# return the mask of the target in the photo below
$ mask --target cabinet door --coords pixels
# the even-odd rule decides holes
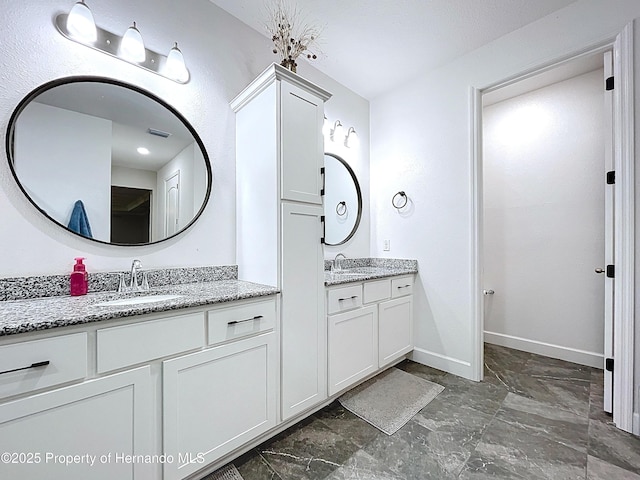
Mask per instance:
[[[163,428],[164,454],[173,456],[174,461],[164,463],[164,480],[181,479],[193,473],[276,425],[276,366],[275,333],[271,332],[163,362]]]
[[[291,204],[284,202],[282,208],[282,320],[281,324],[282,374],[282,416],[285,420],[319,403],[327,398],[326,357],[326,323],[324,299],[324,265],[322,244],[320,244],[322,207]]]
[[[133,455],[151,455],[152,401],[150,371],[149,366],[36,395],[0,405],[0,451],[15,455],[16,463],[0,462],[0,479],[36,480],[51,479],[79,480],[151,479],[153,465],[132,462]]]
[[[353,311],[328,317],[329,329],[328,343],[329,359],[329,395],[332,395],[356,383],[378,369],[378,329],[377,306],[373,305]]]
[[[413,296],[408,296],[385,302],[379,304],[379,366],[383,367],[409,352],[413,349],[413,321],[412,317],[413,307]]]
[[[322,180],[320,172],[324,162],[322,128],[324,116],[324,101],[306,91],[282,81],[280,92],[281,114],[281,182],[282,188],[281,199],[318,204],[322,204],[321,190],[322,186]]]

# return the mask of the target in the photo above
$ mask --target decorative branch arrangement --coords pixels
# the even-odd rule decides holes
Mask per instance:
[[[284,0],[277,0],[267,8],[268,19],[265,25],[267,31],[271,36],[274,46],[273,53],[281,55],[281,65],[296,73],[296,59],[305,52],[308,59],[316,59],[317,55],[312,49],[318,52],[318,39],[321,33],[321,28],[305,22],[300,11],[297,6],[292,6]]]

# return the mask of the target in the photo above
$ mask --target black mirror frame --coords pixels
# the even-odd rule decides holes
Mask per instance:
[[[358,211],[355,223],[351,231],[343,241],[336,243],[330,243],[325,241],[325,245],[330,246],[339,246],[348,242],[355,234],[359,226],[361,219],[363,207],[362,195],[360,185],[355,173],[349,164],[341,157],[332,153],[325,152],[324,155],[332,157],[341,162],[348,172],[353,180],[358,201]]]
[[[41,85],[25,96],[18,104],[11,116],[7,127],[5,143],[7,159],[11,172],[19,188],[32,205],[46,218],[66,231],[80,238],[97,243],[108,245],[130,247],[138,247],[157,244],[173,238],[188,230],[199,218],[208,204],[211,194],[213,177],[209,156],[200,137],[194,128],[178,110],[151,92],[131,84],[107,77],[93,76],[71,76],[56,79]],[[13,165],[14,127],[17,118],[27,105],[43,92],[62,85],[85,82],[104,83],[126,88],[141,94],[158,103],[178,118],[189,131],[200,148],[204,159],[207,172],[207,190],[201,207],[192,220],[179,231],[172,235],[157,241],[135,244],[125,244],[109,242],[86,237],[71,230],[47,214],[29,195],[19,180]]]

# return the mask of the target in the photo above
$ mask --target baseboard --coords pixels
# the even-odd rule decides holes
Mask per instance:
[[[637,436],[640,436],[640,413],[634,413],[633,415],[633,419],[632,423],[633,427],[633,434]]]
[[[418,363],[466,378],[472,379],[472,369],[470,363],[419,348],[415,347],[409,358]]]
[[[604,360],[603,354],[566,347],[508,335],[486,331],[484,333],[484,341],[488,343],[555,358],[579,364],[601,369],[603,368]]]

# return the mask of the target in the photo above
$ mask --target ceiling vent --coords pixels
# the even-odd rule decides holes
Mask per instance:
[[[151,128],[149,128],[148,131],[149,134],[164,138],[168,138],[171,134],[170,133],[155,129]]]

